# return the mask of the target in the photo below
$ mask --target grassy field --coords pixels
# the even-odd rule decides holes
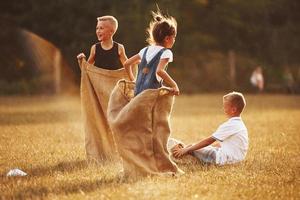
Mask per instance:
[[[101,166],[87,165],[85,161],[84,136],[82,129],[80,111],[80,99],[76,97],[0,97],[0,199],[20,199],[24,198],[45,199],[181,199],[300,199],[300,147],[300,96],[268,95],[245,95],[248,103],[243,118],[249,132],[250,146],[246,160],[240,164],[224,167],[200,165],[179,165],[187,174],[177,178],[157,177],[148,177],[134,182],[122,181],[118,175],[121,165],[108,163]],[[210,95],[181,96],[176,99],[171,120],[173,132],[172,136],[189,143],[210,135],[225,118],[222,109],[222,94],[208,94]],[[6,173],[13,168],[19,168],[28,173],[27,177],[6,177]]]

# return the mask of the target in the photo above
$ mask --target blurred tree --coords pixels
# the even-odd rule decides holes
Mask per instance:
[[[184,87],[188,91],[211,90],[221,90],[230,88],[229,79],[228,52],[234,52],[236,56],[236,69],[237,85],[247,88],[248,76],[252,70],[252,63],[261,63],[265,69],[268,82],[279,82],[284,65],[297,66],[300,62],[300,11],[300,2],[295,0],[254,0],[250,1],[228,0],[193,0],[189,1],[179,0],[161,0],[157,2],[162,11],[175,17],[178,22],[178,34],[174,48],[175,59],[170,70]],[[30,76],[35,73],[30,67],[18,68],[18,56],[17,40],[12,41],[12,33],[15,27],[27,29],[45,38],[60,48],[63,54],[79,76],[79,72],[75,55],[82,51],[88,55],[90,46],[97,41],[95,34],[96,17],[103,15],[114,15],[119,21],[119,29],[114,39],[125,45],[128,56],[132,55],[145,45],[146,32],[145,31],[151,17],[150,10],[156,10],[155,2],[143,0],[90,0],[86,1],[78,0],[55,0],[51,1],[29,0],[25,1],[11,0],[1,2],[0,24],[2,31],[0,35],[1,45],[0,49],[2,53],[0,58],[7,68],[5,73],[5,77],[11,77],[18,78],[19,74]],[[212,62],[218,66],[213,66],[216,76],[208,75],[207,66],[212,66]],[[184,83],[187,76],[193,77],[193,80],[189,80],[197,85]],[[222,59],[217,62],[207,59],[202,55],[209,55],[208,59]],[[220,52],[224,56],[219,56]],[[0,75],[3,80],[4,75]]]

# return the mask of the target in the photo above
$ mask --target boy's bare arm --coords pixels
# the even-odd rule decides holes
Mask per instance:
[[[157,70],[156,72],[158,76],[162,78],[165,83],[167,83],[171,88],[172,86],[173,91],[175,95],[179,95],[179,89],[176,83],[171,77],[165,70],[166,65],[168,64],[169,58],[164,58],[162,59],[161,59],[158,65]]]
[[[132,71],[132,65],[139,63],[141,58],[140,58],[139,54],[137,54],[133,56],[124,62],[124,67],[128,75],[130,80],[133,81],[135,80],[135,78]]]
[[[118,45],[118,50],[120,62],[121,62],[124,67],[125,60],[126,61],[128,59],[126,55],[124,46],[121,44]]]
[[[197,143],[192,145],[193,146],[188,147],[188,152],[194,151],[200,149],[209,145],[215,142],[216,141],[213,137],[209,137],[207,138],[206,138]]]
[[[91,48],[90,55],[87,61],[88,63],[93,64],[95,63],[95,50],[96,48],[94,44]]]

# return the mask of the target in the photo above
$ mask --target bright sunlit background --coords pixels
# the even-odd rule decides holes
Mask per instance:
[[[119,28],[114,38],[118,42],[124,44],[128,57],[133,55],[146,45],[146,29],[151,18],[151,10],[156,11],[156,2],[164,14],[168,14],[175,17],[178,23],[178,33],[173,51],[174,55],[174,62],[169,65],[168,71],[178,83],[183,93],[191,93],[236,90],[251,92],[256,92],[250,82],[251,73],[257,66],[261,66],[265,81],[264,91],[268,92],[293,93],[299,93],[300,75],[300,16],[299,12],[300,2],[293,0],[257,0],[249,1],[227,0],[222,1],[214,0],[193,0],[189,1],[179,0],[148,1],[132,0],[127,1],[117,0],[90,0],[86,1],[78,0],[66,0],[40,1],[34,0],[22,1],[13,0],[2,2],[0,42],[1,55],[0,94],[17,94],[52,93],[73,91],[72,84],[78,88],[80,72],[77,64],[76,55],[82,51],[88,56],[91,45],[97,42],[95,33],[96,17],[104,15],[113,15],[119,20]]]
[[[300,0],[164,0],[158,1],[136,0],[25,0],[1,1],[0,26],[0,199],[189,199],[299,199],[300,159],[299,155],[300,103]],[[172,137],[178,138],[187,143],[195,142],[210,135],[226,119],[222,110],[222,96],[229,91],[235,90],[244,93],[247,103],[243,116],[243,120],[248,128],[250,144],[248,153],[245,161],[237,165],[220,167],[200,164],[179,164],[186,174],[178,178],[162,177],[149,177],[133,182],[122,180],[119,175],[121,163],[105,163],[101,165],[87,165],[85,153],[79,92],[80,84],[80,72],[76,57],[78,53],[84,52],[88,57],[91,45],[97,42],[95,33],[96,17],[104,15],[113,15],[119,20],[119,28],[114,39],[125,46],[128,58],[135,54],[146,45],[146,29],[151,18],[151,10],[156,11],[156,2],[164,14],[174,16],[178,23],[178,34],[173,48],[174,62],[169,64],[168,71],[178,84],[182,94],[176,98],[171,117]],[[250,80],[254,70],[260,68],[264,81],[262,88],[254,87]],[[27,177],[6,177],[7,171],[18,168],[28,173]]]

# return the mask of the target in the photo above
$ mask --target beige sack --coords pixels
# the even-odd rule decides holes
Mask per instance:
[[[83,58],[78,60],[81,70],[81,87],[80,91],[81,95],[81,104],[82,108],[83,124],[85,135],[85,144],[87,157],[89,161],[97,161],[110,160],[116,158],[117,154],[115,145],[113,135],[109,127],[107,120],[107,107],[109,98],[112,90],[118,81],[123,78],[128,77],[124,69],[114,70],[107,70],[100,68],[94,66],[90,64]]]
[[[165,174],[174,174],[178,172],[182,173],[175,163],[170,160],[169,153],[167,149],[167,142],[170,135],[170,127],[169,120],[172,107],[174,101],[173,96],[169,94],[169,90],[163,88],[146,90],[133,98],[134,88],[135,84],[121,79],[113,90],[109,101],[108,110],[108,121],[114,133],[115,139],[120,156],[122,157],[124,172],[126,176],[135,177],[138,175]]]

